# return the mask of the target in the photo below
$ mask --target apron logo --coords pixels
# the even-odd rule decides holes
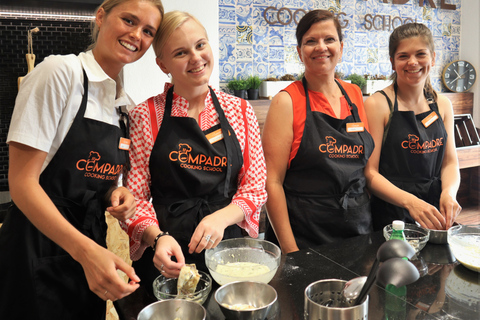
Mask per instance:
[[[213,157],[202,154],[192,155],[192,147],[185,143],[180,143],[178,146],[178,151],[171,151],[169,155],[170,161],[175,162],[180,162],[180,167],[185,169],[206,171],[210,171],[223,172],[223,167],[227,167],[227,157],[223,157],[215,156]]]
[[[425,141],[422,143],[419,142],[420,138],[413,134],[408,134],[408,140],[401,141],[401,145],[403,149],[409,149],[410,153],[417,154],[422,154],[429,153],[438,152],[438,148],[443,145],[443,137],[435,139],[429,141]]]
[[[97,179],[104,180],[116,180],[117,176],[123,170],[123,165],[113,165],[109,163],[101,163],[98,161],[102,158],[99,153],[95,151],[90,151],[88,159],[81,159],[77,161],[76,166],[77,170],[84,171],[84,177]]]
[[[360,155],[364,153],[364,145],[349,145],[345,144],[341,145],[337,145],[337,142],[335,138],[331,136],[325,136],[326,144],[320,144],[319,149],[320,153],[328,153],[329,158],[356,158],[356,159],[360,158]]]

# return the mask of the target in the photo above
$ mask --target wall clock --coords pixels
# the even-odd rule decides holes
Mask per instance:
[[[444,69],[442,73],[442,77],[443,83],[450,91],[457,92],[466,92],[472,87],[476,80],[476,71],[473,65],[467,61],[463,60],[457,60],[448,64]]]

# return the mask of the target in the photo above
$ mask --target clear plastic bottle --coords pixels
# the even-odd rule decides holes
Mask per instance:
[[[388,284],[385,289],[386,290],[385,303],[385,320],[405,320],[407,312],[406,311],[406,302],[407,290],[406,286],[398,287],[392,284]]]
[[[389,240],[396,239],[402,240],[406,241],[406,238],[404,232],[405,223],[403,221],[399,220],[394,220],[392,223],[392,232],[390,237]]]
[[[385,289],[386,289],[385,306],[385,320],[402,320],[406,319],[406,298],[407,290],[406,285],[398,288],[392,284],[388,284]],[[402,240],[406,241],[404,230],[405,225],[403,221],[399,220],[392,221],[392,233],[389,240],[396,239]]]

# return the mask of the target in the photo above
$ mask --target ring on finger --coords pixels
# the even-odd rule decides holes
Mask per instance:
[[[106,296],[108,292],[108,290],[106,290],[104,294],[104,296]]]
[[[215,242],[215,240],[211,239],[209,239],[209,242],[212,242],[213,245]]]
[[[211,239],[211,235],[206,235],[205,238],[206,242],[209,242]]]

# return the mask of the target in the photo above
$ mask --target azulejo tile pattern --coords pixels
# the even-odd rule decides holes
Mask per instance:
[[[337,70],[347,76],[352,73],[389,76],[392,72],[388,54],[388,39],[394,28],[404,23],[414,21],[425,24],[431,29],[434,36],[436,52],[436,66],[432,69],[431,78],[434,89],[444,91],[441,79],[441,72],[446,65],[459,57],[460,34],[461,0],[449,0],[447,4],[456,5],[456,10],[440,9],[441,1],[434,0],[435,9],[426,0],[421,7],[418,1],[409,1],[402,5],[398,4],[386,3],[382,0],[219,0],[220,68],[220,87],[228,92],[227,85],[229,79],[246,78],[251,75],[259,75],[262,79],[281,76],[287,73],[297,75],[303,73],[303,67],[296,50],[297,41],[295,35],[297,23],[305,13],[313,9],[325,9],[337,14],[343,28],[344,48],[342,60],[337,66]]]

